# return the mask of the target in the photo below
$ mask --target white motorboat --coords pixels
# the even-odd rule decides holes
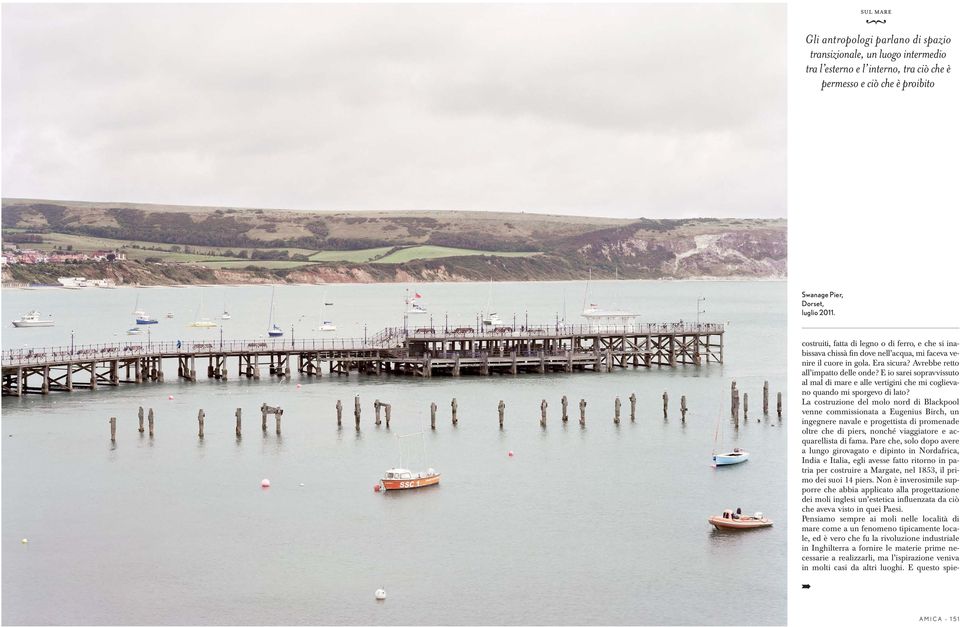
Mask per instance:
[[[42,319],[38,310],[34,310],[22,315],[20,319],[12,321],[13,326],[19,328],[46,327],[50,327],[54,326],[54,321],[51,319]]]

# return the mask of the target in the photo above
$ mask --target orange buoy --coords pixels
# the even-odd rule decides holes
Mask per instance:
[[[382,488],[381,484],[377,483],[379,484],[375,484],[374,488],[374,492],[380,492]]]
[[[515,456],[514,455],[514,453],[512,450],[508,452],[508,456],[511,457]]]
[[[174,399],[173,395],[168,395],[168,400],[172,400]]]
[[[298,383],[296,386],[297,389],[300,389],[302,387],[301,384]]]
[[[271,484],[270,485],[270,480],[266,478],[264,478],[261,482],[261,487],[265,488],[269,488]]]

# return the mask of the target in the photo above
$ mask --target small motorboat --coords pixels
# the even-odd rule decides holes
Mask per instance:
[[[195,328],[215,328],[219,325],[207,318],[201,318],[189,324],[190,327]]]
[[[753,515],[739,514],[727,508],[720,516],[713,516],[708,519],[709,523],[718,529],[751,529],[755,528],[768,527],[773,525],[773,521],[763,515],[762,512],[757,512]]]
[[[174,313],[172,312],[167,312],[165,315],[166,318],[170,319],[174,318]]]
[[[159,321],[145,313],[140,313],[136,318],[136,325],[142,325],[157,324]]]
[[[34,310],[22,315],[21,318],[12,322],[13,326],[19,328],[44,327],[50,327],[54,326],[54,321],[51,319],[42,319],[38,310]]]
[[[732,452],[713,455],[713,461],[716,466],[720,466],[738,464],[747,461],[749,458],[749,452],[739,448],[734,448]]]
[[[128,329],[126,333],[129,335],[140,335],[144,332],[138,327],[135,327]]]
[[[223,320],[229,320],[231,319],[231,315],[226,311],[225,310],[221,316],[222,321]]]
[[[401,468],[392,468],[386,472],[384,477],[380,482],[384,490],[410,489],[431,486],[439,483],[441,475],[431,468],[423,472],[414,473],[407,469]]]
[[[322,332],[329,332],[336,331],[337,328],[335,324],[332,323],[332,321],[323,321],[319,329]]]

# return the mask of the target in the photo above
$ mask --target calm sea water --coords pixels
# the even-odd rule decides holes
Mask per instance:
[[[786,622],[786,423],[760,415],[762,380],[770,380],[772,396],[786,388],[785,283],[619,281],[590,284],[588,302],[640,311],[643,321],[695,321],[697,297],[706,296],[702,320],[728,322],[724,365],[593,373],[448,378],[338,377],[246,380],[177,382],[173,362],[166,365],[167,382],[2,401],[2,620],[9,624],[778,624]],[[187,329],[203,300],[209,318],[229,309],[223,339],[261,337],[267,329],[271,293],[269,286],[96,290],[3,290],[3,348],[69,344],[72,329],[76,344],[126,340],[135,303],[161,320],[151,330],[151,340],[219,338],[220,330]],[[338,326],[337,337],[359,337],[402,322],[404,288],[419,291],[435,325],[473,322],[488,300],[506,322],[552,323],[559,316],[578,323],[586,289],[583,283],[503,283],[483,284],[284,286],[276,289],[276,319],[290,336],[317,337],[322,301],[334,302],[321,313]],[[444,474],[440,487],[398,494],[375,494],[372,488],[384,470],[399,461],[397,436],[427,428],[431,400],[440,406],[437,429],[424,435],[426,461]],[[705,520],[724,507],[765,512],[777,525],[749,533],[717,533]],[[709,466],[715,431],[722,413],[726,444],[752,451],[749,463],[719,470]],[[729,384],[734,377],[751,398],[751,422],[735,430],[728,422]],[[257,408],[263,401],[284,407],[283,436],[261,432]],[[53,329],[13,329],[9,322],[32,308],[55,317]],[[155,408],[157,434],[152,440],[137,433],[137,406]],[[373,426],[373,399],[394,404],[391,430]],[[352,429],[352,398],[358,393],[363,403],[362,432]],[[560,422],[560,398],[569,396],[572,422]],[[586,429],[576,421],[578,399],[588,400]],[[550,402],[548,428],[539,428],[540,399]],[[244,409],[244,436],[236,440],[233,413]],[[118,443],[109,443],[109,416],[119,416]],[[497,400],[507,403],[505,430],[497,429]],[[629,422],[629,393],[639,397],[637,422]],[[206,410],[205,439],[198,441],[196,413]],[[685,425],[679,420],[679,398],[685,393],[690,408]],[[344,429],[336,429],[335,400],[344,401]],[[459,426],[449,423],[449,402],[459,399]],[[624,404],[621,425],[612,423],[614,397]],[[672,415],[663,420],[660,396],[669,391]],[[379,586],[389,593],[384,603],[372,598]]]

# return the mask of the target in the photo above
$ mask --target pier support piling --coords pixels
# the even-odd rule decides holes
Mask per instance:
[[[451,411],[452,423],[455,427],[458,423],[458,419],[457,415],[458,407],[457,399],[454,397],[451,402]]]
[[[378,398],[374,401],[375,419],[375,425],[380,427],[381,423],[381,403]]]
[[[620,424],[621,402],[619,396],[616,396],[614,403],[614,424]]]
[[[390,427],[391,413],[392,405],[388,403],[387,404],[383,404],[385,415],[386,428],[389,429]]]
[[[199,425],[198,437],[203,440],[204,437],[204,422],[205,414],[203,409],[200,409],[198,413],[198,427]]]
[[[665,420],[668,418],[668,406],[669,400],[668,393],[665,391],[662,396],[663,406],[663,416]]]
[[[568,400],[566,395],[563,395],[561,399],[561,408],[562,416],[561,414],[562,422],[566,423],[568,420]]]
[[[762,408],[763,413],[765,416],[769,414],[769,381],[764,381],[763,389]]]
[[[242,408],[237,408],[235,413],[236,421],[236,429],[235,427],[236,437],[239,439],[242,435],[241,422]]]
[[[778,392],[777,395],[777,414],[778,418],[782,418],[782,392]]]
[[[138,410],[138,424],[139,422],[138,430],[140,434],[144,433],[144,410],[141,405]]]
[[[341,400],[337,399],[336,406],[337,424],[338,428],[342,427],[342,412],[343,408]]]
[[[548,404],[546,399],[542,399],[540,406],[541,414],[540,425],[545,428],[547,423],[547,410]]]
[[[636,411],[636,406],[637,398],[635,393],[631,393],[629,398],[631,407],[630,408],[630,418],[632,422],[635,421]]]
[[[116,443],[116,417],[110,417],[108,421],[110,425],[110,438],[112,443]]]
[[[431,402],[430,407],[430,421],[431,429],[434,430],[436,429],[436,417],[437,405],[435,402]]]
[[[585,416],[585,411],[587,404],[586,399],[581,399],[579,403],[580,417],[580,424],[582,427],[585,426],[586,417]]]
[[[505,404],[503,400],[500,400],[498,404],[498,408],[499,426],[502,431],[503,428],[504,420]]]
[[[684,423],[687,411],[687,407],[686,396],[682,394],[680,403],[681,419]]]
[[[354,409],[355,421],[355,427],[356,431],[360,431],[361,410],[360,399],[359,395],[355,395],[355,405]]]

